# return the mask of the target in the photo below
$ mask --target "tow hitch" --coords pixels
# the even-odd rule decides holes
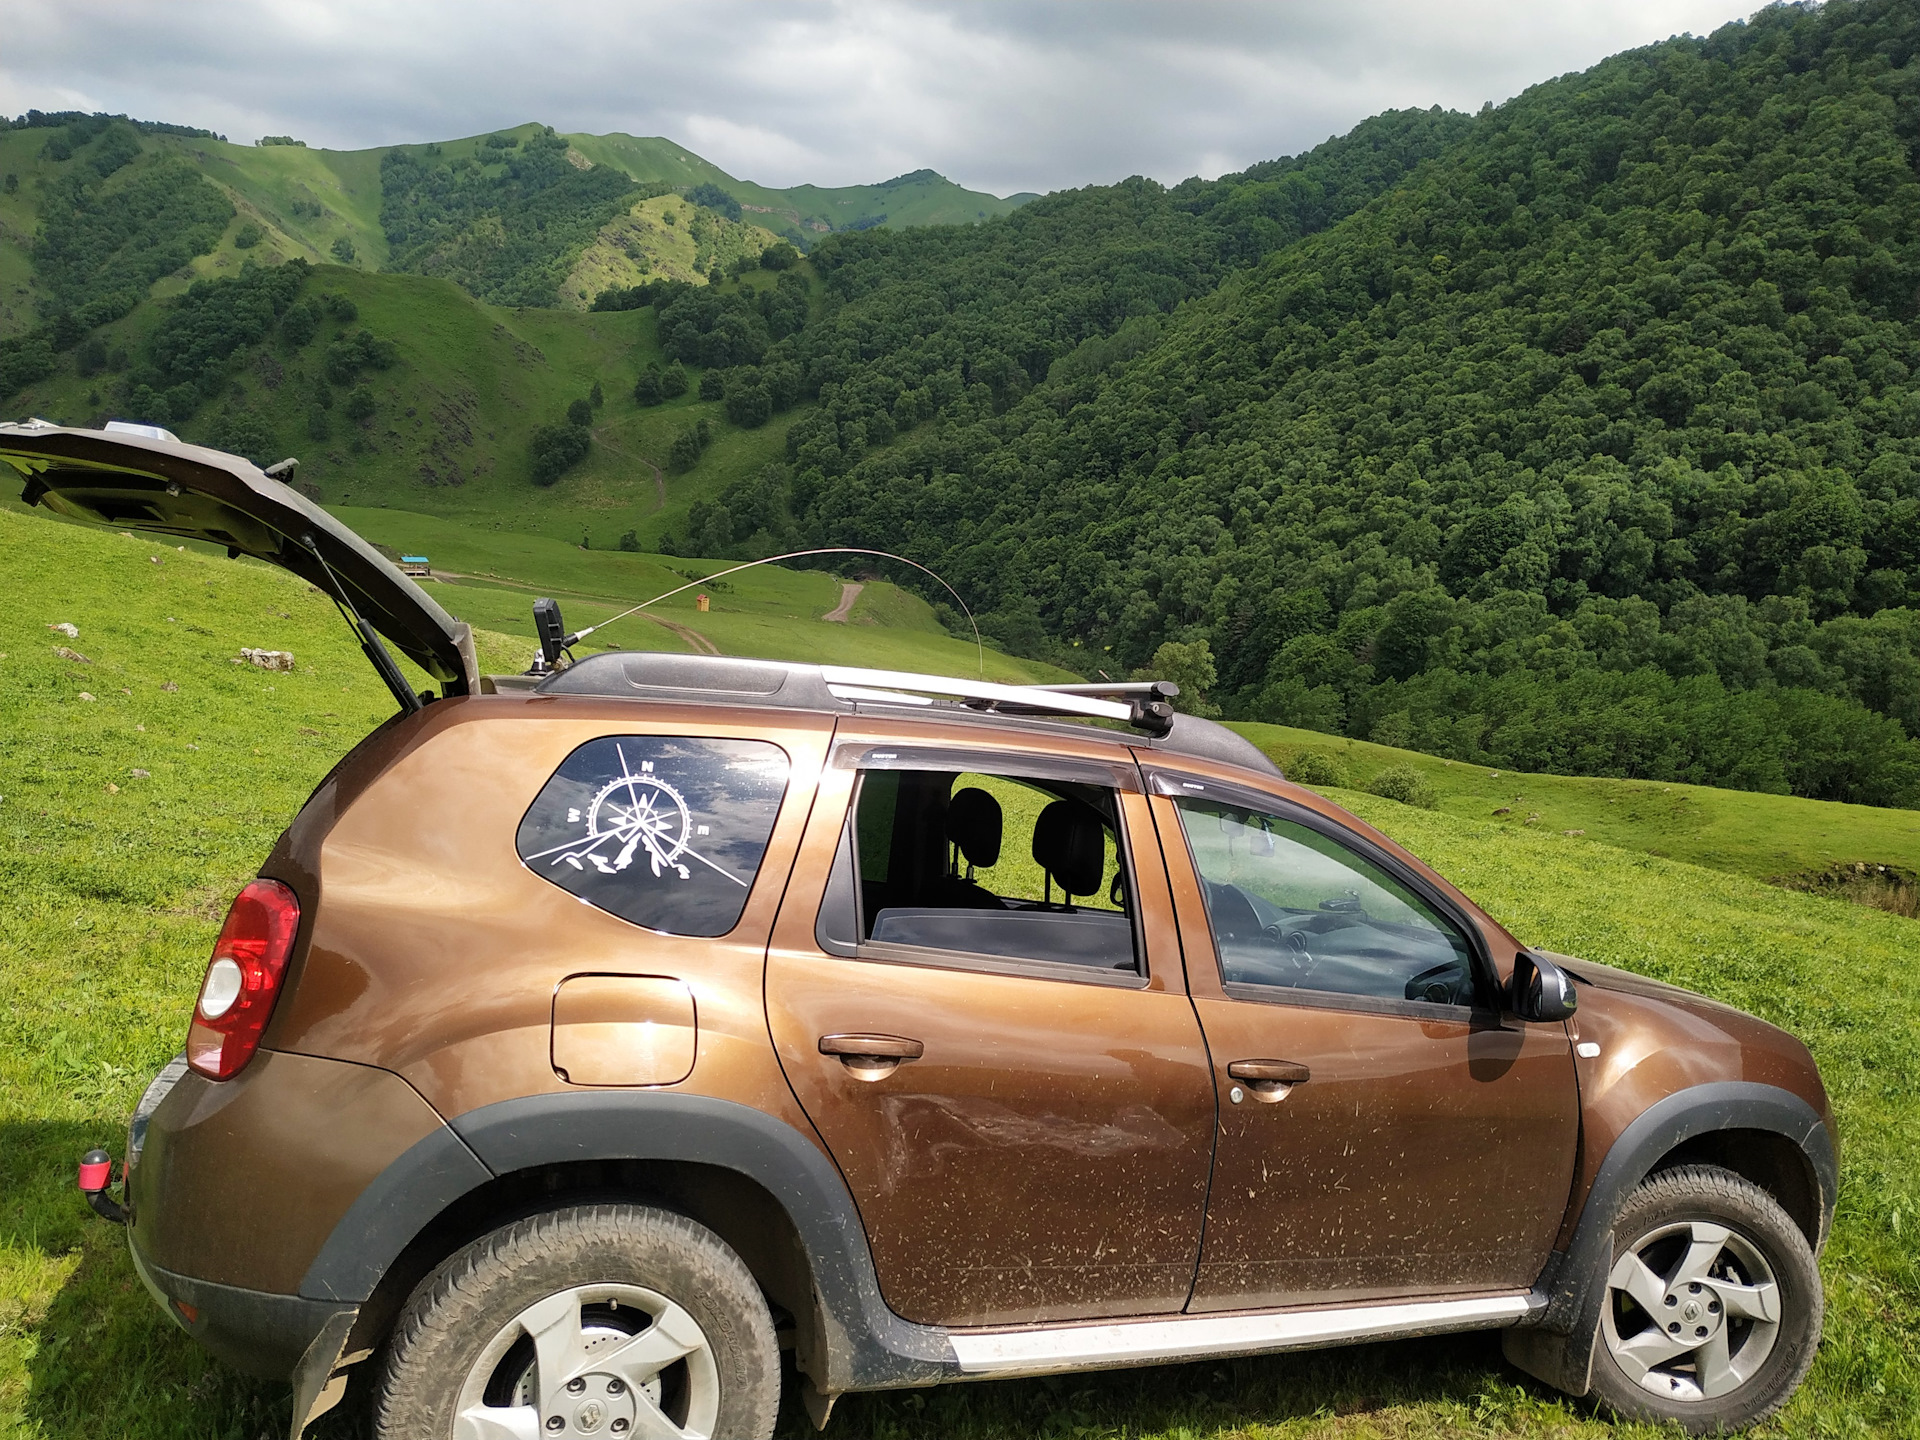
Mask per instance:
[[[112,1184],[112,1160],[104,1150],[93,1149],[81,1158],[78,1174],[78,1187],[95,1213],[112,1223],[123,1226],[129,1224],[130,1214],[127,1208],[112,1198],[109,1192]]]

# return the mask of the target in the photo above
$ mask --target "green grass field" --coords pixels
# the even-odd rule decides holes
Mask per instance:
[[[251,1439],[285,1433],[286,1390],[228,1373],[170,1327],[135,1281],[118,1232],[92,1218],[71,1187],[75,1157],[96,1142],[120,1152],[126,1115],[149,1074],[175,1052],[223,908],[333,761],[391,707],[329,605],[303,584],[272,570],[0,510],[0,894],[0,1239],[0,1438]],[[1604,805],[1612,782],[1524,779],[1553,823],[1527,826],[1475,811],[1504,796],[1464,781],[1431,813],[1341,789],[1333,796],[1447,872],[1526,940],[1698,988],[1795,1030],[1819,1057],[1841,1123],[1844,1191],[1823,1267],[1830,1300],[1826,1338],[1809,1383],[1767,1435],[1920,1436],[1920,1274],[1912,1240],[1920,1222],[1920,1001],[1913,922],[1643,852],[1677,848],[1691,818],[1651,809],[1605,844],[1576,804]],[[1088,1437],[1092,1440],[1275,1440],[1279,1437],[1653,1436],[1656,1430],[1611,1426],[1504,1367],[1494,1336],[1470,1336],[1295,1356],[847,1398],[835,1413],[829,1440],[985,1440],[990,1437]],[[1773,863],[1738,839],[1797,823],[1776,799],[1698,790],[1688,804],[1712,805],[1725,856]],[[1880,853],[1900,816],[1830,806],[1835,850]],[[294,650],[296,670],[275,675],[230,663],[241,645]],[[777,605],[780,585],[815,597],[809,575],[740,596]],[[483,660],[498,668],[523,641],[487,635]],[[1262,743],[1336,748],[1326,737],[1274,731]],[[897,621],[905,600],[881,594],[875,610]],[[791,1403],[780,1434],[811,1433]],[[1384,755],[1350,761],[1357,781]],[[63,620],[79,627],[77,640],[45,628]],[[743,607],[739,623],[772,619]]]
[[[1920,868],[1920,811],[1878,808],[1681,784],[1506,772],[1360,741],[1272,725],[1234,725],[1285,769],[1301,752],[1310,751],[1332,758],[1358,789],[1391,764],[1411,764],[1432,785],[1442,813],[1475,822],[1487,822],[1499,831],[1575,832],[1586,839],[1765,880],[1801,876],[1844,864],[1889,865],[1911,872]]]

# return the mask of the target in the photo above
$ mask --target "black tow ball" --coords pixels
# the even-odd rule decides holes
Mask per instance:
[[[94,1149],[83,1156],[79,1166],[78,1187],[95,1213],[112,1223],[123,1226],[129,1223],[130,1212],[108,1193],[112,1183],[112,1159],[104,1150]]]

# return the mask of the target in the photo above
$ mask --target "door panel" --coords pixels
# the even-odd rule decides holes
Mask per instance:
[[[768,956],[767,1010],[775,1047],[796,1095],[845,1175],[867,1230],[883,1295],[896,1313],[923,1324],[982,1325],[1178,1312],[1187,1301],[1199,1252],[1216,1102],[1199,1025],[1186,995],[1165,878],[1142,795],[1119,797],[1131,837],[1147,977],[1050,978],[968,968],[963,957],[912,964],[826,954],[816,940],[816,921],[853,782],[850,773],[829,768]]]
[[[1195,1001],[1217,1066],[1221,1120],[1205,1246],[1191,1309],[1214,1310],[1527,1288],[1544,1265],[1566,1203],[1579,1117],[1565,1028],[1527,1025],[1462,1010],[1457,1018],[1423,1018],[1232,998]],[[1310,1078],[1273,1100],[1227,1074],[1231,1063],[1255,1059],[1291,1061],[1306,1067]]]

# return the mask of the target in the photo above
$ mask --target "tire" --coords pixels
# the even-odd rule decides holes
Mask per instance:
[[[1821,1332],[1824,1298],[1815,1258],[1804,1234],[1770,1195],[1742,1177],[1717,1167],[1690,1166],[1656,1174],[1627,1197],[1614,1221],[1612,1258],[1593,1352],[1593,1393],[1622,1419],[1675,1423],[1692,1435],[1745,1429],[1772,1414],[1791,1396],[1810,1368]]]
[[[769,1310],[756,1282],[736,1254],[708,1229],[685,1217],[646,1207],[607,1204],[562,1209],[530,1217],[480,1238],[442,1263],[410,1296],[390,1340],[373,1406],[376,1440],[485,1440],[523,1434],[615,1440],[701,1434],[740,1440],[768,1440],[776,1422],[780,1393],[779,1357]]]

